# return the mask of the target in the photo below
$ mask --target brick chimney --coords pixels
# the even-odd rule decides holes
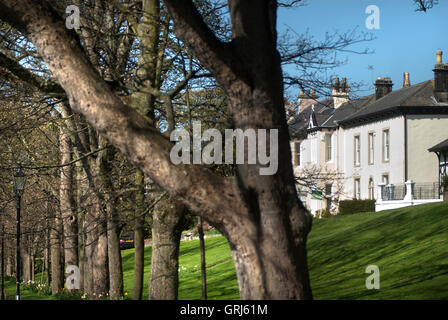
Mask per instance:
[[[376,93],[376,100],[377,100],[392,92],[392,88],[393,84],[391,79],[387,77],[386,78],[378,77],[375,83]]]
[[[434,74],[434,83],[435,81],[434,89],[434,93],[437,101],[442,102],[448,102],[448,64],[443,64],[442,58],[443,52],[440,50],[436,52],[437,59],[435,66],[433,70]]]
[[[407,88],[411,86],[410,79],[410,77],[409,72],[404,72],[403,77],[403,88]]]
[[[334,108],[338,108],[339,107],[344,103],[349,101],[349,94],[350,88],[348,84],[347,85],[347,80],[346,78],[342,78],[342,82],[339,82],[339,78],[336,78],[333,84],[333,89],[332,96],[333,100]]]
[[[318,98],[318,97],[313,89],[311,94],[309,90],[304,91],[302,88],[300,94],[298,98],[297,109],[298,114],[300,114],[305,109],[316,102]]]

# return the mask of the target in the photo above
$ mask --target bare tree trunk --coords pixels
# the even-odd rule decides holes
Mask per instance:
[[[207,220],[225,234],[229,240],[237,272],[241,299],[312,299],[306,256],[306,237],[311,228],[312,219],[297,197],[291,161],[290,139],[285,115],[283,82],[280,56],[277,50],[276,17],[277,3],[271,0],[260,6],[256,0],[237,0],[229,1],[229,9],[232,26],[232,42],[229,47],[206,29],[192,2],[187,2],[176,0],[163,0],[175,22],[177,35],[194,50],[199,59],[214,75],[226,92],[234,126],[244,131],[262,129],[267,130],[266,150],[278,157],[277,168],[264,176],[260,170],[263,166],[259,163],[252,165],[236,165],[238,192],[242,200],[241,206],[234,209],[229,220],[223,218],[222,222],[212,221],[209,216],[204,216]]]
[[[21,253],[22,268],[21,266],[23,278],[23,282],[27,283],[31,281],[30,266],[30,257],[28,248],[26,248],[23,244],[21,247]]]
[[[103,209],[107,217],[107,239],[108,257],[110,297],[112,299],[120,299],[123,295],[123,280],[122,263],[119,239],[120,227],[119,225],[120,221],[119,213],[116,207],[116,199],[114,193],[112,182],[110,178],[111,174],[111,170],[110,163],[114,157],[113,153],[110,149],[106,148],[108,142],[103,137],[99,137],[99,147],[104,148],[98,155],[97,160],[97,164],[99,168],[104,199]]]
[[[110,299],[120,299],[123,295],[123,280],[122,263],[120,247],[119,240],[119,222],[118,213],[115,208],[108,208],[108,216],[108,247],[110,282]]]
[[[30,256],[31,262],[30,260],[30,265],[31,281],[34,282],[35,280],[35,275],[34,271],[35,267],[35,258],[34,254],[31,254]]]
[[[49,219],[47,217],[46,222],[46,237],[45,256],[45,266],[46,278],[45,283],[47,287],[50,286],[50,260],[50,250],[51,246],[50,241],[50,234],[51,230],[49,222],[48,223]],[[48,216],[48,211],[47,214]]]
[[[98,228],[98,233],[96,245],[94,247],[93,259],[92,263],[93,273],[92,271],[93,279],[93,291],[97,296],[100,295],[105,296],[109,291],[109,279],[108,256],[108,250],[107,227],[107,221],[104,219],[107,217],[100,217],[104,220]]]
[[[149,300],[176,300],[178,296],[178,286],[179,250],[184,214],[184,205],[170,198],[159,206],[158,210],[154,210],[153,218],[152,237],[152,253],[151,270],[149,284]]]
[[[139,25],[139,37],[140,51],[138,63],[138,77],[143,80],[141,85],[143,89],[150,88],[158,88],[161,82],[157,78],[156,64],[159,58],[164,56],[159,54],[160,12],[160,0],[142,0],[142,10],[143,14],[142,21]],[[135,182],[137,190],[136,196],[135,211],[134,240],[135,247],[134,264],[134,284],[132,296],[133,301],[142,299],[144,271],[144,232],[143,228],[144,222],[144,173],[140,168],[136,168]],[[155,97],[147,92],[137,92],[133,93],[133,106],[141,115],[150,119],[154,119],[154,109]]]
[[[62,235],[62,225],[59,210],[56,210],[52,218],[52,224],[50,234],[50,243],[51,265],[51,278],[52,293],[53,295],[57,294],[62,290],[64,278],[63,273],[62,257],[61,253],[62,249],[61,247],[62,241],[61,237]]]
[[[72,190],[73,186],[73,178],[72,180],[73,169],[71,165],[67,165],[71,160],[71,150],[69,134],[66,132],[66,128],[60,127],[60,138],[59,142],[60,154],[61,159],[60,160],[62,166],[60,172],[60,183],[59,198],[64,234],[64,248],[65,266],[73,265],[78,266],[78,249],[77,226],[77,217],[74,210],[73,198],[73,194]]]
[[[132,295],[132,300],[141,300],[142,298],[143,287],[144,269],[144,234],[143,229],[144,221],[144,217],[143,213],[145,209],[144,206],[144,175],[142,171],[137,168],[135,177],[136,191],[135,207],[134,220],[134,244],[135,248],[134,259],[134,283]]]
[[[84,292],[87,287],[85,282],[86,276],[86,263],[85,240],[86,242],[85,225],[84,227],[85,221],[82,197],[84,188],[87,188],[85,183],[83,180],[83,172],[82,163],[78,161],[76,164],[76,181],[77,185],[76,196],[77,216],[78,224],[78,254],[80,277],[80,290]]]
[[[107,212],[102,208],[103,199],[99,197],[103,195],[97,191],[99,190],[92,190],[94,201],[90,214],[93,219],[93,228],[91,231],[93,249],[91,267],[92,265],[92,272],[93,292],[97,297],[100,295],[105,296],[109,291],[109,274],[108,257]],[[91,158],[90,168],[95,168],[95,187],[102,185],[98,178],[100,174],[100,168]]]
[[[15,271],[14,270],[14,264],[12,263],[13,259],[8,249],[6,257],[7,262],[6,265],[6,270],[5,272],[7,276],[12,276]]]
[[[92,270],[93,270],[92,266],[93,256],[92,258],[93,250],[92,238],[93,237],[89,236],[87,224],[88,219],[87,218],[88,216],[86,212],[85,219],[86,219],[84,224],[85,228],[85,237],[84,254],[85,252],[84,265],[83,282],[84,292],[91,296],[93,295],[93,277]]]
[[[198,232],[200,245],[201,265],[201,270],[202,292],[202,300],[207,300],[207,290],[206,271],[206,263],[205,248],[205,244],[203,226],[203,221],[201,217],[198,217]]]
[[[105,213],[101,208],[100,201],[93,192],[92,196],[94,198],[93,202],[88,210],[86,218],[86,226],[88,226],[86,233],[86,250],[89,270],[88,271],[91,275],[88,276],[91,281],[89,285],[89,293],[93,299],[98,299],[100,295],[105,296],[109,291],[109,279],[108,256],[107,221]]]

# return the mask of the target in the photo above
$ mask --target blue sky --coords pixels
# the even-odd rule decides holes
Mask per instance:
[[[289,28],[300,34],[309,29],[310,34],[319,40],[327,32],[343,32],[358,26],[359,31],[372,32],[376,39],[353,47],[353,49],[361,50],[366,47],[372,49],[376,52],[368,55],[342,54],[348,58],[348,63],[332,71],[340,77],[345,77],[350,81],[363,82],[367,84],[358,95],[364,95],[373,93],[373,81],[379,76],[391,78],[394,84],[393,91],[402,88],[403,72],[410,72],[411,85],[433,78],[433,69],[436,59],[435,50],[444,50],[443,62],[448,63],[448,1],[439,1],[438,5],[426,12],[415,12],[415,6],[411,0],[308,0],[306,6],[292,9],[281,8],[278,13],[278,29],[280,33]],[[369,15],[365,13],[368,5],[376,5],[380,10],[380,30],[367,30],[365,22]],[[297,90],[288,91],[288,96],[297,97]],[[373,66],[373,71],[368,70],[368,66]]]

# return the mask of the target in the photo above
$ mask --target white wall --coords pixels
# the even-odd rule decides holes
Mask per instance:
[[[402,201],[381,201],[376,203],[375,206],[375,212],[377,212],[387,210],[396,209],[409,206],[413,206],[423,204],[433,203],[437,202],[441,202],[444,200],[440,199],[432,199],[428,200],[424,200]]]
[[[343,171],[346,177],[345,184],[345,199],[352,199],[354,194],[354,177],[359,177],[361,185],[361,199],[368,199],[369,195],[368,183],[371,176],[373,178],[375,189],[374,191],[375,197],[378,193],[378,185],[382,179],[382,175],[386,173],[389,174],[389,182],[393,184],[403,184],[405,180],[404,175],[404,155],[405,151],[404,144],[404,116],[397,116],[397,117],[368,124],[352,128],[346,128],[343,137],[343,147],[339,149],[340,155],[343,162]],[[382,147],[382,130],[388,128],[390,133],[390,158],[388,162],[383,162]],[[359,134],[360,135],[361,147],[361,157],[360,166],[354,166],[354,137]],[[374,132],[374,162],[372,165],[368,164],[368,136],[370,132]]]
[[[344,191],[339,200],[352,199],[354,194],[354,178],[359,176],[361,185],[361,199],[369,199],[369,180],[372,176],[374,183],[374,196],[378,199],[379,189],[378,185],[382,182],[383,174],[389,174],[389,184],[402,185],[405,181],[405,120],[403,116],[395,117],[352,128],[342,128],[332,133],[333,155],[331,163],[325,162],[325,138],[326,130],[309,133],[307,138],[301,142],[301,166],[293,168],[297,175],[305,167],[315,165],[343,173],[344,177]],[[429,153],[427,149],[440,142],[448,137],[448,117],[442,116],[436,117],[429,115],[423,116],[409,116],[407,121],[408,139],[409,178],[416,182],[437,182],[437,156],[433,153]],[[389,161],[383,161],[383,129],[389,129],[390,157]],[[354,136],[359,134],[361,143],[361,162],[359,167],[354,165]],[[306,205],[312,213],[326,206],[325,200],[311,200],[308,194]],[[368,164],[368,137],[370,132],[374,132],[374,164]],[[396,203],[384,203],[378,208],[383,210],[397,205]],[[432,181],[424,181],[423,177],[427,177]]]
[[[429,183],[438,182],[439,176],[438,158],[435,152],[428,152],[428,149],[448,138],[448,115],[407,115],[408,147],[408,179],[420,183]]]

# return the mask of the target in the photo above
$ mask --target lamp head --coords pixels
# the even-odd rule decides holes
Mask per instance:
[[[20,166],[17,170],[18,171],[14,173],[14,190],[16,194],[16,195],[20,196],[23,194],[25,186],[26,178],[26,177],[21,168]]]

